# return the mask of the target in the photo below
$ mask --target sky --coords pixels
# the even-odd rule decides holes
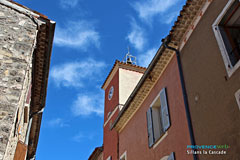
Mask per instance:
[[[115,60],[123,60],[130,47],[130,54],[137,57],[137,64],[141,66],[147,67],[156,53],[161,44],[161,40],[167,36],[183,5],[186,0],[133,0],[131,1],[123,0],[23,0],[15,0],[19,3],[24,5],[45,15],[50,19],[56,22],[56,26],[52,53],[47,95],[46,104],[46,108],[43,114],[39,140],[36,157],[37,160],[87,160],[91,154],[95,147],[101,146],[103,142],[103,128],[104,92],[101,87],[105,79],[113,66]]]

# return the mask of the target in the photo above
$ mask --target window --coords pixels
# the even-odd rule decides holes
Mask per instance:
[[[14,138],[17,134],[18,127],[19,119],[19,107],[17,110],[15,123],[14,126]]]
[[[214,23],[213,25],[213,29],[220,49],[221,53],[223,57],[226,68],[229,76],[231,76],[234,71],[240,66],[240,4],[239,0],[230,0],[229,2],[223,10],[222,12]]]
[[[169,156],[167,160],[175,160],[174,152],[172,152]]]
[[[160,92],[158,96],[156,97],[154,101],[150,107],[147,112],[147,119],[148,137],[149,147],[152,147],[155,142],[162,137],[163,134],[167,131],[170,126],[170,119],[168,109],[167,97],[166,88],[163,88]]]
[[[173,152],[169,155],[165,156],[160,159],[161,160],[175,160],[174,152]]]
[[[32,86],[31,83],[28,89],[28,92],[26,102],[26,104],[30,104],[31,96],[31,92]]]
[[[28,123],[29,114],[27,105],[24,109],[24,123]]]
[[[240,111],[240,88],[235,94],[236,100]]]
[[[121,155],[120,160],[127,160],[127,152],[126,151]]]
[[[112,160],[112,157],[110,156],[106,159],[108,160]]]

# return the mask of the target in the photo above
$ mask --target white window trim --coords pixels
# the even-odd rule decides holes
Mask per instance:
[[[168,160],[168,157],[170,156],[165,156],[160,159],[161,160]]]
[[[150,106],[151,108],[157,100],[159,97],[160,99],[160,91],[154,99]]]
[[[153,150],[154,149],[167,137],[168,133],[168,131],[166,131],[155,143],[153,146]]]
[[[235,94],[235,97],[240,111],[240,88]]]
[[[120,156],[120,160],[124,157],[125,157],[125,160],[127,160],[127,151],[126,151]]]
[[[167,136],[168,135],[168,131],[164,132],[162,136],[157,140],[154,142],[153,149],[155,149]],[[159,97],[160,99],[160,94],[161,90],[154,99],[150,106],[150,107],[154,107],[153,106],[157,100]]]
[[[212,25],[212,28],[214,32],[218,45],[220,49],[221,55],[222,55],[226,70],[227,70],[228,77],[230,78],[235,71],[240,67],[240,59],[234,66],[233,68],[229,58],[227,51],[225,47],[224,42],[222,38],[221,34],[218,28],[218,26],[223,17],[234,2],[236,0],[229,0],[227,4],[224,8],[222,12],[219,15],[215,21]],[[230,66],[232,67],[229,67]]]
[[[120,105],[116,106],[114,110],[112,111],[114,112],[111,112],[107,119],[108,120],[104,123],[103,127],[105,127],[115,113],[116,111],[120,111],[122,106],[123,105],[118,104]]]
[[[105,160],[111,160],[111,156],[110,156]]]

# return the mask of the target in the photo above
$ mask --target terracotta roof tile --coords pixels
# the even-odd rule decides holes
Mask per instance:
[[[127,69],[131,70],[131,68],[136,68],[137,69],[144,70],[145,72],[146,68],[144,67],[143,67],[136,65],[126,63],[122,62],[121,62],[118,60],[116,60],[112,68],[104,82],[101,88],[103,88],[103,87],[106,83],[111,74],[118,63],[119,64],[125,66],[131,67]],[[143,73],[142,71],[141,73]]]

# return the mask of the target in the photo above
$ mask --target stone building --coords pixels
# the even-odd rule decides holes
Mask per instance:
[[[12,1],[4,0],[0,0],[0,160],[17,160],[34,159],[37,147],[43,109],[44,111],[46,97],[49,69],[52,46],[55,26],[55,22],[51,21],[45,16]]]

